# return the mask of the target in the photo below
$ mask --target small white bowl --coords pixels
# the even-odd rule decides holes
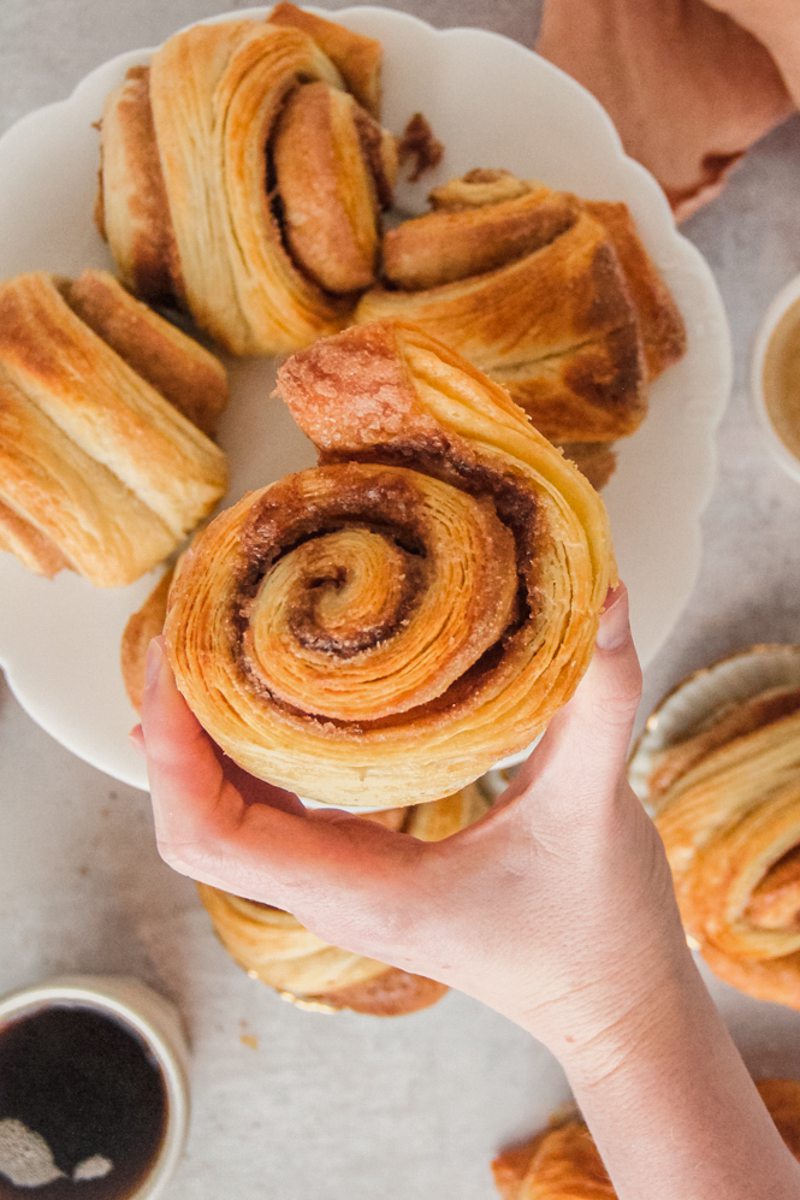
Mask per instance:
[[[161,1147],[146,1177],[128,1200],[153,1200],[162,1194],[180,1159],[187,1136],[189,1118],[188,1049],[180,1017],[173,1004],[133,977],[76,975],[57,977],[36,985],[17,990],[0,998],[0,1024],[55,1006],[71,1005],[89,1008],[109,1015],[138,1034],[154,1057],[162,1073],[166,1090],[166,1120]]]
[[[753,351],[751,367],[751,394],[758,421],[767,444],[773,455],[787,473],[800,483],[800,460],[786,445],[777,431],[769,412],[764,384],[764,376],[767,352],[784,318],[795,304],[800,304],[800,274],[781,290],[770,304],[757,331]],[[800,309],[796,320],[800,330]]]

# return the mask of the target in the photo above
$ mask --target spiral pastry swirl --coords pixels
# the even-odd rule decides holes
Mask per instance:
[[[334,947],[315,936],[289,913],[200,884],[198,891],[224,947],[249,974],[279,991],[284,997],[320,1010],[348,1009],[379,1016],[403,1015],[434,1004],[447,992],[445,985]],[[489,804],[477,787],[473,786],[431,804],[364,815],[363,819],[379,821],[383,825],[427,842],[450,836],[481,817]]]
[[[666,752],[653,775],[651,790],[657,825],[666,846],[684,922],[712,969],[730,984],[754,996],[800,1009],[800,689],[777,688],[756,696],[720,714],[702,732]]]
[[[600,608],[615,572],[604,505],[585,479],[529,423],[505,392],[449,349],[414,326],[388,323],[353,328],[294,356],[280,369],[278,389],[297,422],[319,449],[323,464],[250,494],[217,518],[193,543],[171,588],[165,633],[178,685],[201,723],[230,756],[253,774],[322,802],[389,807],[438,798],[464,787],[505,754],[523,748],[572,693],[591,656]]]
[[[503,1200],[614,1200],[617,1194],[605,1169],[596,1146],[586,1125],[577,1115],[541,1133],[527,1144],[501,1154],[492,1164],[496,1187]],[[800,1162],[800,1082],[792,1079],[767,1079],[758,1082],[756,1086],[787,1148]]]
[[[96,217],[126,283],[147,301],[178,305],[223,346],[234,354],[271,354],[292,350],[344,325],[359,293],[374,280],[379,243],[379,213],[390,201],[396,169],[396,142],[374,119],[380,94],[380,44],[282,3],[267,21],[241,20],[196,26],[169,39],[155,54],[150,65],[132,68],[106,101],[101,130],[101,180]]]
[[[356,311],[358,321],[394,318],[414,321],[446,341],[506,387],[540,432],[558,444],[608,443],[635,431],[647,411],[646,384],[685,352],[685,333],[680,313],[642,245],[625,204],[585,201],[498,170],[475,170],[432,191],[431,211],[386,232],[383,239],[383,283],[363,296]]]

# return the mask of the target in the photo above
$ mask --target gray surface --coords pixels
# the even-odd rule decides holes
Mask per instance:
[[[0,785],[8,828],[24,824],[32,831],[24,844],[0,840],[0,991],[64,970],[134,972],[179,1002],[194,1044],[194,1123],[188,1153],[168,1197],[208,1200],[279,1196],[286,1200],[367,1200],[457,1196],[462,1200],[489,1200],[493,1193],[486,1163],[500,1145],[530,1130],[562,1091],[558,1068],[520,1032],[464,997],[452,995],[434,1010],[392,1023],[342,1016],[327,1018],[294,1010],[237,971],[208,933],[191,885],[162,866],[154,853],[146,798],[87,768],[39,732],[4,687],[0,693]],[[746,368],[753,331],[770,296],[800,268],[800,120],[795,119],[763,141],[736,173],[723,198],[684,227],[717,274],[731,319],[737,356],[736,387],[719,435],[720,471],[716,491],[704,519],[705,558],[697,588],[671,640],[647,674],[645,707],[689,669],[754,640],[799,640],[797,535],[800,489],[779,472],[759,440],[746,393]],[[0,130],[34,107],[63,97],[88,70],[120,51],[157,42],[179,25],[215,11],[213,2],[129,3],[4,0],[0,13]],[[800,1017],[748,1001],[715,984],[715,994],[756,1071],[800,1071]],[[396,4],[439,25],[480,24],[530,42],[539,4],[500,0],[489,6],[468,0]],[[28,878],[23,889],[7,885],[11,857]],[[241,1042],[243,1033],[257,1038],[257,1050]]]

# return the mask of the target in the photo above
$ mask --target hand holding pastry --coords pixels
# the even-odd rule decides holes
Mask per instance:
[[[619,783],[639,687],[639,672],[627,625],[627,602],[623,591],[604,615],[596,654],[574,700],[554,718],[544,739],[491,814],[461,834],[430,844],[341,812],[304,811],[294,796],[253,779],[220,755],[181,700],[159,642],[153,646],[141,717],[161,852],[174,867],[212,886],[287,909],[327,941],[459,987],[529,1028],[560,1054],[590,1044],[620,1000],[633,1008],[638,990],[653,988],[683,955],[683,938],[670,890],[669,873],[654,831],[634,796]],[[635,961],[626,948],[638,946]],[[651,955],[651,970],[640,970]]]
[[[218,752],[178,693],[159,642],[151,649],[139,740],[146,750],[160,852],[174,868],[217,888],[288,910],[325,941],[459,988],[505,1014],[545,1042],[562,1061],[621,1200],[663,1200],[720,1194],[728,1200],[788,1200],[797,1194],[798,1173],[694,969],[682,932],[665,857],[652,825],[623,778],[629,734],[640,691],[624,591],[612,598],[601,622],[596,654],[572,701],[552,720],[544,739],[489,815],[444,841],[426,843],[342,811],[305,811],[294,796],[250,777]]]

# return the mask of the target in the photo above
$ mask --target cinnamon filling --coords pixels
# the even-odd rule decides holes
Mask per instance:
[[[382,451],[380,462],[354,461],[317,468],[336,472],[336,495],[309,501],[300,476],[286,481],[278,496],[273,488],[252,513],[241,535],[241,571],[231,599],[232,652],[254,692],[297,720],[346,729],[351,733],[403,723],[425,714],[448,711],[471,698],[513,651],[515,641],[527,642],[530,615],[537,607],[534,570],[537,519],[534,500],[512,478],[500,476],[478,462],[449,461],[410,445]],[[434,571],[426,541],[430,530],[418,513],[419,495],[392,471],[409,461],[418,474],[453,486],[489,509],[508,537],[515,577],[498,564],[497,577],[506,577],[509,596],[492,619],[492,598],[486,598],[487,630],[483,644],[473,639],[473,649],[436,695],[436,671],[415,698],[376,704],[375,710],[346,718],[339,716],[315,695],[315,687],[303,685],[318,704],[292,700],[293,680],[276,685],[265,678],[276,661],[274,609],[282,609],[283,635],[303,662],[321,655],[344,665],[374,651],[387,653],[394,637],[408,637],[408,627],[419,613]],[[265,586],[281,589],[265,607],[271,629],[261,631],[260,597]],[[362,466],[388,467],[365,486],[358,469]],[[375,574],[366,578],[361,564],[365,555],[376,558]],[[349,558],[347,540],[355,535],[360,539]]]

